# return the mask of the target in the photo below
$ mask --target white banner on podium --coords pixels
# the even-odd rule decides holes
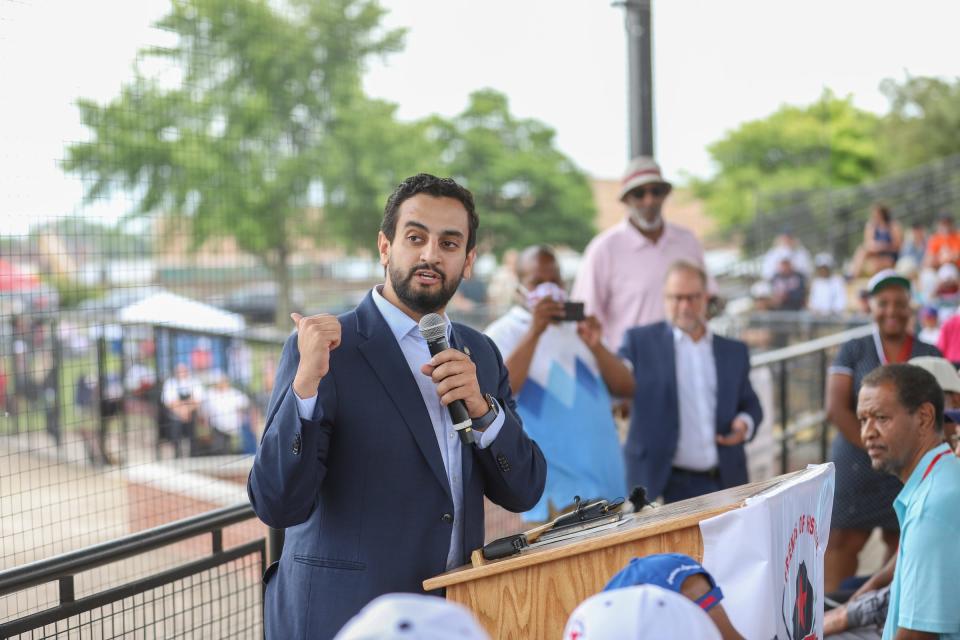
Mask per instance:
[[[823,637],[823,561],[829,534],[834,492],[834,468],[832,463],[811,466],[799,475],[747,500],[744,507],[701,522],[700,526],[704,545],[703,565],[714,577],[724,594],[723,604],[733,624],[743,636],[749,638],[785,640],[805,640]]]

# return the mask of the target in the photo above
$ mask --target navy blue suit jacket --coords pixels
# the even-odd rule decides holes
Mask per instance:
[[[669,478],[679,436],[679,414],[673,329],[667,322],[659,322],[627,330],[619,355],[633,362],[636,386],[628,436],[624,448],[628,487],[643,486],[651,498],[662,495]],[[751,437],[755,436],[763,415],[759,401],[749,381],[750,363],[747,346],[742,342],[713,335],[713,350],[717,375],[716,434],[728,434],[734,418],[743,411],[753,417],[755,428]],[[717,446],[720,481],[723,489],[749,482],[743,444],[732,446]]]
[[[268,569],[265,602],[265,636],[278,639],[330,638],[371,599],[388,592],[422,592],[422,581],[445,571],[452,526],[445,514],[453,514],[454,506],[435,433],[419,389],[393,334],[369,294],[356,309],[341,316],[342,342],[331,354],[330,370],[319,386],[317,407],[312,420],[301,420],[291,385],[300,359],[295,333],[284,346],[262,439],[247,483],[252,507],[264,523],[287,530],[280,566]],[[524,434],[509,387],[507,369],[491,340],[466,326],[454,324],[452,346],[468,348],[475,363],[481,390],[498,398],[507,417],[495,441],[486,450],[462,444],[463,510],[463,560],[484,543],[484,495],[514,513],[530,509],[541,498],[547,467],[540,449]]]

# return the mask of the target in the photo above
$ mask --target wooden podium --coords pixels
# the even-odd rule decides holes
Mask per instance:
[[[580,602],[601,590],[613,575],[635,557],[666,552],[684,553],[702,561],[703,547],[699,525],[701,521],[741,507],[744,500],[802,472],[796,472],[768,480],[738,487],[626,516],[625,521],[613,528],[589,532],[575,538],[526,549],[514,556],[476,566],[462,567],[424,581],[426,591],[445,587],[447,599],[463,604],[475,614],[492,638],[500,640],[555,640],[561,637],[566,620]]]

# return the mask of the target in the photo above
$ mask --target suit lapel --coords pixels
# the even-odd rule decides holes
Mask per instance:
[[[672,419],[669,423],[673,426],[677,439],[679,436],[679,392],[677,384],[676,363],[676,350],[672,326],[665,322],[665,330],[662,342],[662,354],[665,371],[666,380],[668,380],[671,391],[668,395],[668,401]]]
[[[439,447],[428,412],[424,404],[420,389],[413,378],[405,357],[392,332],[374,304],[369,293],[358,308],[358,332],[369,339],[358,344],[358,349],[374,371],[404,422],[410,430],[418,446],[432,471],[449,496],[451,492],[445,471]]]
[[[726,387],[727,379],[721,370],[721,364],[724,360],[722,352],[724,346],[718,336],[714,335],[712,338],[712,348],[716,375],[717,393],[717,397],[715,405],[715,415],[714,419],[715,425],[715,430],[719,435],[720,431],[720,424],[719,417],[721,408],[720,404],[723,398],[725,398],[728,391]]]

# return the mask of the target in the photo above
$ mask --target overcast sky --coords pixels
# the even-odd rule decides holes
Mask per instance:
[[[781,105],[813,102],[825,88],[853,96],[857,105],[882,113],[887,105],[877,86],[885,77],[904,78],[906,74],[960,76],[960,3],[949,0],[846,0],[791,2],[780,0],[653,0],[656,153],[668,176],[677,178],[684,172],[706,176],[712,171],[706,146],[742,122],[768,115]],[[398,103],[400,116],[408,120],[436,112],[451,116],[464,108],[470,91],[488,86],[508,94],[514,114],[543,120],[557,131],[558,146],[582,168],[597,177],[618,177],[627,159],[626,68],[623,11],[604,0],[381,0],[390,11],[388,25],[409,27],[405,51],[371,64],[365,83],[370,94]],[[75,179],[63,177],[56,164],[65,143],[84,137],[73,102],[78,95],[108,101],[128,77],[136,49],[164,38],[149,26],[168,6],[165,0],[0,0],[0,214],[5,218],[4,231],[24,229],[29,221],[70,213],[76,209],[83,189]],[[123,203],[114,202],[88,210],[91,215],[114,217]]]

